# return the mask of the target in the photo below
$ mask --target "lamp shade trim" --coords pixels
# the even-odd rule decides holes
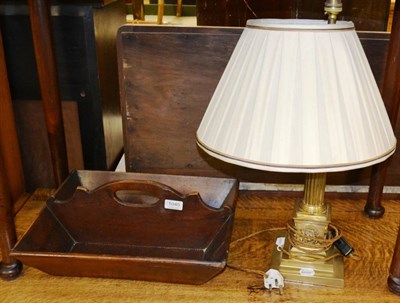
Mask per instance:
[[[266,163],[253,161],[246,159],[237,158],[233,156],[221,153],[221,152],[214,150],[203,143],[197,137],[197,145],[203,150],[210,155],[225,162],[241,166],[259,170],[279,172],[304,173],[336,172],[357,169],[367,167],[384,161],[390,157],[396,151],[396,144],[389,150],[385,153],[374,158],[352,163],[338,163],[330,165],[309,165],[305,166],[299,165],[300,166],[280,165],[272,163]]]
[[[326,20],[295,19],[249,19],[246,23],[246,28],[252,28],[270,30],[297,30],[295,31],[310,30],[316,31],[320,30],[325,31],[331,30],[335,31],[340,30],[355,30],[354,23],[350,21],[338,21],[334,24],[327,24]]]

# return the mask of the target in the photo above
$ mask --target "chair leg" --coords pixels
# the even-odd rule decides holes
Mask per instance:
[[[133,19],[136,20],[145,20],[144,9],[144,1],[142,0],[133,0],[131,1],[132,7]]]
[[[157,20],[157,24],[161,25],[163,23],[164,7],[164,0],[158,0],[158,11]]]
[[[364,208],[364,212],[371,218],[376,218],[374,219],[380,218],[384,215],[385,209],[381,203],[386,174],[388,166],[388,161],[386,161],[376,165],[372,167],[370,182],[370,187],[366,204]]]
[[[388,283],[389,290],[398,295],[400,295],[400,227],[398,232],[397,239],[390,269],[390,271],[387,283]]]
[[[17,240],[14,222],[13,206],[13,202],[24,189],[24,185],[22,165],[20,160],[19,147],[13,114],[11,97],[4,53],[2,36],[0,30],[0,102],[2,114],[0,119],[1,123],[0,140],[0,248],[1,252],[0,273],[0,278],[6,280],[11,280],[17,278],[22,270],[22,264],[10,256],[10,252]],[[7,180],[13,180],[14,184],[12,184]],[[20,180],[17,185],[16,179]],[[7,150],[4,145],[8,145]]]
[[[4,173],[4,165],[0,156],[0,246],[2,258],[2,262],[0,264],[0,278],[4,280],[12,280],[18,277],[22,270],[22,263],[10,256],[10,252],[13,246],[15,245],[17,237],[14,223],[13,206],[11,194],[6,177]]]
[[[387,107],[393,128],[395,128],[398,120],[400,101],[398,97],[400,93],[400,87],[399,83],[400,75],[400,63],[398,59],[400,55],[400,1],[396,1],[394,9],[392,27],[389,46],[387,63],[385,70],[385,77],[383,85],[382,94],[383,99],[388,102]],[[389,289],[395,294],[400,295],[400,230],[399,230],[390,269],[390,273],[387,281]],[[386,167],[380,174],[383,178],[386,173]],[[375,187],[378,189],[381,185]]]
[[[181,17],[182,13],[182,0],[177,0],[177,4],[176,17]]]
[[[397,59],[400,57],[400,1],[396,1],[394,9],[392,28],[386,63],[384,79],[382,89],[382,97],[385,102],[392,127],[396,128],[399,112],[400,104],[400,100],[398,97],[400,94],[400,87],[399,83],[400,75],[400,60]],[[380,218],[384,213],[384,209],[381,204],[382,193],[387,169],[389,164],[388,159],[384,162],[376,165],[373,168],[370,185],[370,192],[367,203],[365,207],[365,211],[371,218]]]
[[[61,105],[61,101],[58,86],[58,79],[56,67],[56,60],[53,48],[52,29],[51,25],[50,0],[28,0],[33,42],[41,92],[44,113],[52,162],[55,182],[58,187],[68,175],[68,164],[64,129]]]

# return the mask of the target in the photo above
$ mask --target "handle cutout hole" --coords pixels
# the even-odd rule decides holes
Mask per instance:
[[[160,198],[156,196],[152,195],[147,192],[136,190],[121,190],[116,192],[115,191],[115,196],[118,202],[126,206],[143,206],[141,207],[151,206],[157,204],[160,200]]]

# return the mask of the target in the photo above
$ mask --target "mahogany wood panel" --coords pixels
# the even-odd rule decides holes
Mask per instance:
[[[113,169],[116,165],[122,153],[123,145],[122,124],[119,104],[118,69],[117,65],[116,42],[116,33],[119,27],[126,22],[126,15],[122,13],[125,8],[125,4],[122,0],[107,6],[107,9],[97,9],[93,11],[93,19],[97,60],[99,88],[101,99],[101,105],[102,123],[104,134],[106,169]]]
[[[194,129],[199,123],[217,83],[216,79],[221,75],[237,40],[239,36],[237,31],[226,29],[216,30],[198,29],[174,30],[170,33],[166,31],[161,34],[153,28],[147,32],[137,33],[125,33],[125,28],[120,32],[119,51],[119,65],[121,69],[120,82],[122,101],[121,102],[125,135],[125,149],[128,171],[146,171],[154,169],[183,171],[187,173],[194,172],[199,175],[209,173],[223,175],[212,168],[212,164],[201,158],[194,142]],[[135,28],[128,27],[128,31]],[[148,31],[145,26],[143,30]]]
[[[400,219],[399,200],[385,200],[386,214],[382,219],[372,222],[363,214],[364,200],[354,200],[328,199],[333,206],[332,217],[333,223],[343,230],[344,235],[361,257],[361,261],[345,258],[345,285],[343,289],[304,286],[299,284],[286,283],[282,297],[276,291],[270,292],[260,289],[262,281],[258,276],[227,268],[223,273],[202,286],[195,286],[175,284],[146,282],[126,280],[58,277],[49,275],[30,267],[26,269],[23,275],[12,283],[0,282],[1,296],[4,302],[30,302],[35,303],[74,302],[78,301],[82,303],[107,302],[124,303],[128,301],[145,303],[156,302],[207,302],[214,303],[273,302],[319,303],[323,302],[340,303],[374,303],[378,302],[397,303],[400,299],[386,288],[386,280]],[[246,240],[233,242],[230,247],[228,257],[228,265],[264,271],[268,269],[277,230],[292,216],[295,198],[271,197],[268,192],[240,192],[237,203],[232,238],[235,241],[258,231],[266,231]],[[51,191],[41,190],[35,193],[16,218],[18,236],[22,235],[37,217]]]
[[[391,0],[382,0],[378,1],[374,0],[343,0],[343,11],[338,15],[338,20],[349,20],[353,22],[357,30],[364,31],[386,31],[389,17]],[[326,19],[324,12],[324,1],[314,0],[295,0],[297,6],[295,15],[299,18],[304,19]]]
[[[197,0],[197,15],[198,25],[227,26],[245,26],[247,19],[262,18],[291,18],[326,19],[324,12],[324,1],[318,0],[265,0],[261,1],[255,0],[228,0],[224,1],[220,0]],[[383,0],[379,1],[373,0],[348,0],[343,2],[343,12],[338,16],[339,20],[350,20],[354,22],[357,30],[380,31],[386,31],[390,8],[390,0]]]
[[[225,28],[221,27],[207,28],[186,28],[131,26],[124,26],[119,33],[118,50],[120,74],[121,104],[124,126],[126,165],[127,171],[152,172],[215,176],[233,176],[245,181],[276,183],[303,183],[303,174],[283,174],[257,171],[228,164],[208,156],[197,148],[195,141],[195,133],[214,90],[242,30],[241,28]],[[377,81],[381,85],[385,66],[389,33],[358,33],[370,62]],[[343,173],[328,174],[328,184],[348,184],[357,185],[369,183],[370,168]],[[397,152],[389,170],[387,185],[400,185],[400,160]],[[396,128],[396,135],[400,136],[400,129]]]
[[[293,4],[294,0],[260,1],[251,0],[253,1],[231,0],[224,1],[218,0],[197,0],[196,4],[197,14],[197,25],[218,26],[245,26],[247,19],[262,18],[291,18],[294,6]]]
[[[56,186],[54,180],[52,166],[50,159],[50,150],[44,120],[44,116],[41,101],[37,100],[15,100],[14,105],[19,141],[24,143],[21,146],[22,161],[26,177],[30,180],[26,185],[26,190],[32,193],[37,187],[44,186],[51,188]],[[63,101],[62,104],[67,153],[68,157],[68,170],[79,169],[83,169],[84,165],[83,160],[78,109],[77,103],[73,101]]]

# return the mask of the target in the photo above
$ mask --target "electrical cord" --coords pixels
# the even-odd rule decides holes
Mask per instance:
[[[287,232],[288,230],[287,238],[291,246],[295,248],[302,253],[289,252],[282,247],[277,248],[291,258],[303,261],[309,262],[324,261],[328,261],[342,254],[339,253],[333,254],[328,256],[323,254],[329,250],[334,244],[338,240],[343,236],[340,231],[335,225],[331,224],[328,225],[328,229],[326,237],[320,237],[317,235],[311,233],[307,234],[303,231],[300,230],[295,227],[293,220],[287,222]],[[307,255],[301,254],[303,253]]]
[[[266,232],[279,231],[286,230],[286,228],[284,227],[281,227],[277,228],[270,228],[261,230],[250,234],[241,238],[235,240],[230,243],[231,248],[235,246],[238,243],[242,241],[246,240],[250,238],[252,238],[258,235]]]
[[[286,230],[286,228],[285,227],[281,227],[279,228],[274,228],[264,229],[250,234],[241,238],[235,240],[230,243],[230,249],[233,249],[237,244],[238,243],[249,239],[266,232],[279,231]],[[265,272],[260,270],[256,270],[252,269],[244,268],[227,263],[227,267],[237,271],[254,274],[263,277],[265,276]],[[232,253],[229,254],[232,255]]]
[[[345,255],[350,257],[355,260],[361,260],[360,256],[355,254],[352,248],[348,254],[340,253],[338,252],[329,256],[324,255],[323,253],[329,250],[335,242],[342,238],[342,233],[335,225],[331,224],[328,225],[328,230],[326,238],[305,234],[295,227],[293,220],[287,222],[286,227],[264,229],[250,234],[241,238],[232,241],[230,247],[233,248],[240,242],[244,241],[266,232],[287,230],[287,238],[291,246],[296,248],[299,252],[307,253],[307,255],[300,253],[289,252],[283,246],[277,246],[277,249],[291,258],[307,262],[328,261],[340,255]],[[261,276],[266,276],[263,271],[239,267],[228,263],[226,267],[236,270]]]

